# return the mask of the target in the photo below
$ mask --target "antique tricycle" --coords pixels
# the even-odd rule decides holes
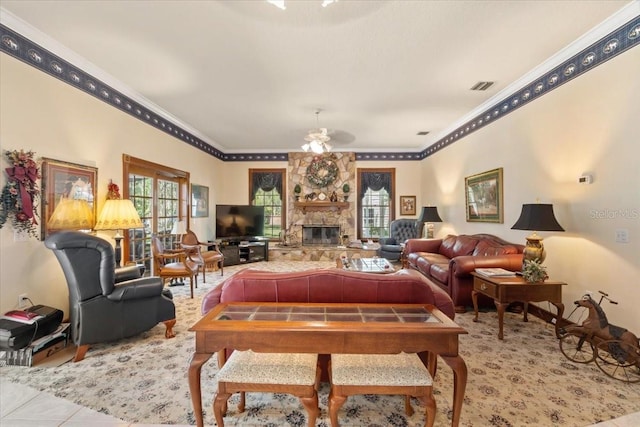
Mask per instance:
[[[586,294],[579,300],[575,302],[576,308],[583,307],[588,309],[588,317],[579,325],[572,325],[561,329],[559,343],[561,352],[570,360],[579,363],[588,363],[595,361],[596,365],[606,374],[615,379],[631,383],[640,382],[640,344],[636,335],[626,329],[610,324],[600,304],[604,298],[612,304],[618,303],[610,299],[606,293],[599,291],[601,297],[597,303],[590,294]]]

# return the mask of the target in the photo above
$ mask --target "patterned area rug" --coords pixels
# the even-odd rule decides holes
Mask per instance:
[[[494,310],[480,314],[479,323],[472,322],[473,312],[458,315],[455,320],[470,333],[460,337],[461,353],[467,365],[469,375],[461,418],[461,426],[585,426],[640,411],[640,384],[628,384],[606,377],[594,363],[583,365],[572,363],[561,354],[552,326],[529,316],[529,323],[523,323],[521,315],[505,314],[505,340],[497,340],[497,316]],[[168,340],[164,338],[164,326],[160,325],[141,335],[114,343],[93,346],[83,362],[66,364],[55,368],[1,367],[0,375],[9,381],[24,384],[126,421],[149,424],[195,424],[188,385],[187,370],[194,347],[194,336],[188,330],[200,317],[200,303],[204,294],[226,278],[247,267],[273,271],[287,271],[335,267],[333,262],[263,262],[249,265],[226,267],[224,279],[218,273],[208,273],[204,284],[200,284],[193,299],[189,298],[189,286],[172,287],[177,310],[176,338]],[[247,397],[247,410],[240,415],[237,410],[238,395],[231,397],[225,424],[229,426],[306,426],[306,413],[297,399],[287,395],[250,393]],[[402,396],[351,396],[341,409],[340,419],[342,426],[424,426],[424,407],[414,398],[414,416],[405,416]],[[451,370],[441,360],[434,384],[434,392],[437,404],[436,426],[450,425],[453,386]],[[202,390],[205,425],[215,425],[211,405],[216,383],[217,364],[213,357],[202,369]],[[321,413],[316,426],[329,427],[327,404],[329,389],[325,383],[319,391]]]

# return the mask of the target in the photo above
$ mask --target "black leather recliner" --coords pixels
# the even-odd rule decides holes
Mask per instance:
[[[398,261],[401,257],[403,248],[402,243],[409,239],[418,238],[419,228],[419,224],[417,220],[413,219],[398,219],[390,222],[390,233],[388,238],[380,238],[379,241],[380,247],[377,255],[391,261]]]
[[[71,329],[72,340],[78,347],[73,361],[77,362],[83,359],[91,344],[113,341],[135,335],[150,329],[160,322],[166,325],[165,338],[174,338],[173,327],[176,323],[175,308],[170,291],[163,289],[163,284],[159,277],[150,277],[140,278],[139,270],[135,279],[130,279],[135,269],[125,269],[124,274],[115,272],[115,259],[113,247],[104,239],[77,231],[63,231],[50,235],[44,242],[47,248],[53,250],[63,270],[68,285]],[[124,281],[116,283],[116,276]]]

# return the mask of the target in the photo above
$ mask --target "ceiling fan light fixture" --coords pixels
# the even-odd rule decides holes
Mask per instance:
[[[273,5],[277,7],[282,10],[286,10],[286,6],[285,5],[284,0],[267,0],[268,3]]]
[[[328,132],[327,128],[319,128],[309,130],[304,139],[308,142],[302,146],[303,151],[308,152],[310,151],[317,154],[321,154],[324,152],[331,152],[332,146],[328,142],[332,139],[328,136]],[[316,110],[315,115],[316,113],[317,124],[319,124],[319,116],[320,110]]]
[[[302,148],[306,153],[310,151],[316,154],[321,154],[325,152],[331,152],[332,146],[322,141],[317,140],[313,140],[308,143],[303,145]]]
[[[268,3],[273,5],[277,7],[282,10],[286,10],[285,1],[286,0],[266,0],[267,2]],[[322,0],[321,6],[323,7],[327,7],[329,5],[333,3],[337,3],[339,1],[337,0]]]

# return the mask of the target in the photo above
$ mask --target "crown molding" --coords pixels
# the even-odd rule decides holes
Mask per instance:
[[[383,160],[406,161],[422,160],[475,131],[499,119],[569,81],[589,71],[640,43],[640,0],[634,0],[626,6],[556,54],[517,80],[443,131],[438,140],[419,152],[369,152],[355,153],[357,160],[366,161]],[[194,147],[223,161],[287,161],[288,153],[223,153],[215,142],[161,108],[65,46],[21,20],[4,8],[0,8],[0,51],[18,59],[91,95]]]

